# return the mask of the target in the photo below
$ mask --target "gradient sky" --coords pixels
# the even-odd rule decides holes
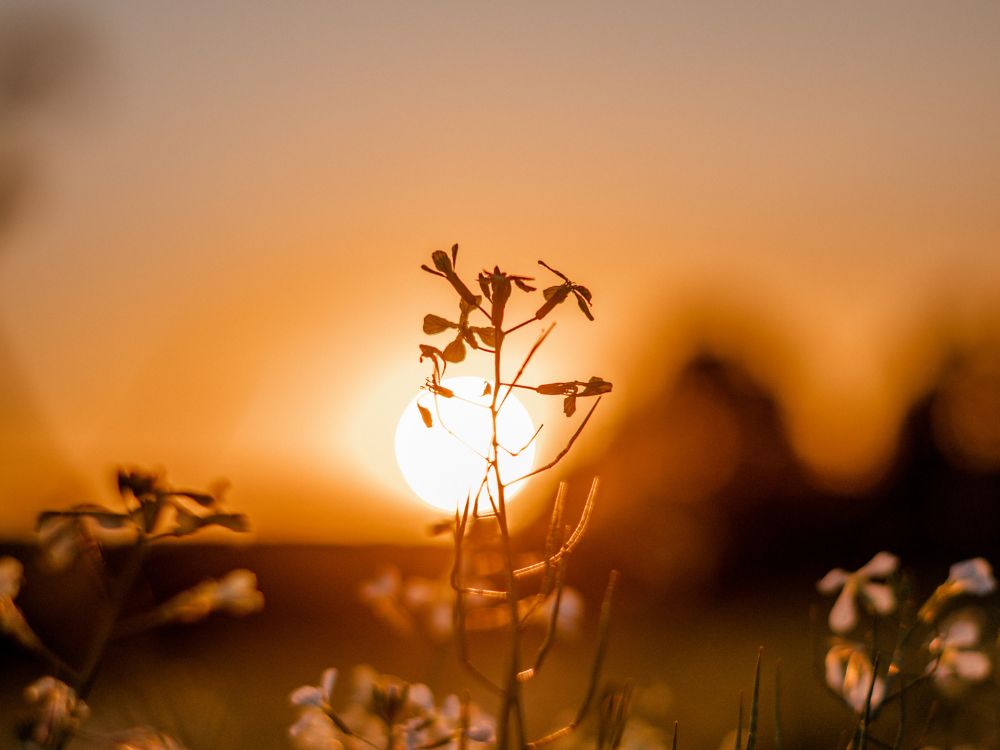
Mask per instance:
[[[470,274],[488,264],[534,274],[540,257],[594,289],[596,323],[566,311],[534,370],[538,381],[599,374],[615,382],[616,392],[580,449],[600,452],[603,432],[669,382],[696,333],[742,352],[754,372],[778,390],[794,443],[807,465],[832,481],[867,475],[890,454],[901,412],[931,375],[945,339],[979,337],[1000,315],[1000,7],[994,3],[544,3],[122,2],[48,3],[74,17],[93,42],[85,95],[70,105],[37,112],[3,132],[33,173],[26,209],[0,238],[0,355],[18,394],[1,428],[7,449],[0,489],[18,500],[0,509],[0,536],[23,534],[43,506],[110,496],[110,471],[119,463],[164,467],[179,484],[202,485],[221,475],[233,481],[232,506],[251,513],[260,539],[329,542],[416,539],[427,516],[409,497],[391,456],[394,422],[425,374],[416,357],[423,313],[451,313],[448,289],[417,269],[433,250],[461,243],[460,267]]]

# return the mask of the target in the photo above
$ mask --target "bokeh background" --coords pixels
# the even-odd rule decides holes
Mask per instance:
[[[225,476],[233,507],[252,516],[255,547],[172,550],[149,576],[157,594],[234,563],[257,568],[270,605],[259,619],[145,643],[131,656],[149,661],[138,675],[121,660],[121,683],[199,683],[230,727],[214,738],[188,737],[193,746],[278,747],[291,716],[284,696],[332,662],[384,661],[388,671],[423,670],[412,650],[376,630],[355,596],[356,582],[386,558],[429,575],[447,565],[447,550],[424,533],[436,516],[413,499],[395,468],[391,439],[397,418],[427,373],[417,358],[424,313],[451,314],[453,299],[442,283],[417,269],[432,251],[460,243],[459,269],[469,275],[494,264],[544,278],[540,257],[594,290],[594,324],[568,309],[529,373],[536,382],[600,375],[616,384],[571,457],[517,501],[528,540],[557,479],[569,479],[577,506],[593,474],[603,478],[593,529],[570,577],[595,608],[607,569],[623,571],[624,633],[611,657],[616,674],[669,685],[668,709],[706,748],[735,722],[735,695],[747,688],[758,644],[786,662],[789,735],[805,743],[844,718],[813,683],[808,619],[814,580],[835,564],[854,568],[885,547],[933,578],[959,558],[996,555],[1000,485],[1000,164],[1000,9],[993,3],[689,4],[246,3],[6,3],[0,16],[0,543],[26,557],[36,514],[44,508],[110,498],[116,465],[161,466],[178,485],[203,486]],[[80,586],[57,579],[24,594],[48,632],[60,631],[59,596]],[[528,404],[542,423],[541,453],[557,451],[570,430],[556,403]],[[585,669],[582,645],[563,653],[563,669]],[[33,665],[7,648],[11,675],[29,675]],[[5,702],[21,688],[14,678],[2,680]],[[457,372],[483,374],[472,360]]]

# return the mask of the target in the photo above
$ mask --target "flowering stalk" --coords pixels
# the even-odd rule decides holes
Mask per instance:
[[[62,750],[72,738],[87,713],[86,702],[112,641],[169,622],[193,622],[217,610],[240,616],[261,609],[264,597],[256,588],[256,578],[250,571],[234,571],[219,581],[207,580],[149,612],[126,619],[122,617],[151,545],[166,538],[189,536],[208,526],[221,526],[237,532],[248,529],[245,516],[224,512],[218,494],[171,488],[155,475],[138,472],[118,471],[118,488],[121,511],[94,504],[78,505],[65,510],[41,513],[37,527],[45,562],[53,569],[66,568],[85,556],[101,580],[106,598],[94,616],[90,645],[77,669],[46,647],[28,625],[22,612],[14,605],[23,569],[13,558],[0,558],[0,633],[9,633],[25,646],[46,658],[60,679],[49,675],[26,690],[26,698],[36,706],[37,720],[30,730],[38,745],[49,750]],[[109,565],[103,554],[106,546],[125,545],[120,568]],[[160,740],[148,747],[171,747]]]
[[[543,561],[522,568],[515,565],[507,506],[508,487],[551,468],[566,455],[586,425],[602,395],[611,391],[613,385],[599,377],[533,386],[519,382],[529,362],[552,329],[543,330],[512,380],[504,381],[502,370],[504,345],[508,336],[534,322],[541,320],[567,299],[573,298],[590,321],[591,292],[541,261],[540,265],[557,275],[561,282],[544,290],[544,301],[531,318],[504,328],[507,306],[515,288],[526,293],[535,292],[529,277],[506,274],[498,268],[480,273],[477,280],[482,296],[473,294],[456,272],[458,249],[456,244],[449,253],[439,250],[432,255],[433,267],[421,266],[426,272],[445,278],[459,296],[460,317],[457,323],[432,314],[424,317],[424,333],[435,334],[454,329],[458,335],[443,349],[421,344],[421,359],[430,358],[434,371],[426,386],[435,399],[455,397],[440,381],[449,363],[464,361],[467,346],[492,355],[492,380],[489,384],[490,437],[483,478],[475,495],[468,498],[463,512],[456,511],[454,523],[455,553],[452,582],[456,595],[454,619],[459,658],[473,675],[501,695],[497,731],[498,750],[540,746],[572,731],[583,720],[593,700],[605,649],[611,594],[616,576],[612,576],[602,610],[601,635],[590,683],[578,715],[571,724],[535,741],[527,740],[522,686],[536,674],[553,642],[562,595],[566,561],[584,531],[596,491],[595,480],[578,527],[571,533],[562,530],[563,487],[557,496]],[[595,397],[595,402],[563,449],[548,463],[520,477],[503,477],[500,467],[500,451],[511,451],[499,441],[498,418],[507,398],[515,387],[534,391],[540,395],[562,397],[565,416],[574,416],[578,398]],[[505,668],[499,681],[494,681],[471,662],[466,639],[468,596],[502,601],[506,608],[508,641]],[[473,520],[485,516],[480,507],[480,493],[485,491],[499,533],[503,584],[500,590],[470,589],[462,580],[466,533],[471,512]],[[525,627],[535,610],[555,590],[548,629],[531,666],[525,666],[522,641]],[[539,572],[544,573],[540,589],[525,609],[522,599],[522,579]],[[469,317],[478,311],[487,318],[488,326],[470,326]],[[428,408],[420,408],[426,427],[432,427],[434,417]]]

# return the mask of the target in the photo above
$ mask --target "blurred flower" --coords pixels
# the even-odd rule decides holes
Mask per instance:
[[[948,579],[939,586],[919,611],[919,618],[928,623],[937,618],[943,608],[948,602],[961,595],[985,596],[994,592],[997,586],[990,563],[983,558],[979,557],[956,563],[951,566]]]
[[[342,710],[335,711],[331,705],[331,696],[337,673],[334,669],[324,670],[319,686],[302,686],[291,693],[290,700],[302,710],[296,722],[289,730],[295,746],[304,750],[360,750],[374,746],[395,750],[415,750],[419,748],[456,748],[463,723],[467,722],[466,739],[479,743],[491,742],[495,733],[493,719],[473,704],[467,704],[463,719],[463,708],[457,696],[447,696],[440,709],[436,707],[431,689],[422,683],[407,683],[393,676],[381,674],[368,665],[360,665],[352,671],[352,694],[349,704]]]
[[[468,703],[466,707],[468,727],[465,735],[470,741],[481,743],[490,743],[495,741],[495,719],[474,703]],[[457,739],[462,727],[462,704],[457,695],[450,694],[443,701],[438,715],[443,730]]]
[[[323,710],[313,707],[309,707],[302,711],[297,721],[289,729],[289,733],[293,746],[298,750],[343,750],[343,745],[338,738],[337,731],[331,719]]]
[[[584,607],[583,597],[577,590],[569,586],[564,586],[559,603],[559,609],[556,619],[556,627],[557,633],[571,639],[580,634]],[[547,627],[556,603],[556,594],[552,593],[546,599],[528,618],[527,623],[540,626]]]
[[[869,689],[872,685],[873,671],[871,661],[857,644],[837,643],[828,652],[825,659],[826,683],[836,693],[858,714],[863,712]],[[874,685],[872,689],[871,708],[876,709],[885,696],[885,684],[881,677],[875,677]]]
[[[23,614],[13,601],[19,593],[23,575],[23,566],[17,559],[8,556],[0,557],[0,633],[6,633],[26,647],[32,649],[38,648],[42,643],[37,635],[32,631]]]
[[[385,565],[379,568],[374,578],[363,582],[360,587],[359,592],[361,599],[372,608],[375,614],[401,634],[410,634],[413,629],[413,623],[410,615],[401,604],[400,596],[401,592],[401,575],[397,566]]]
[[[873,581],[872,579],[886,579],[898,569],[899,561],[897,557],[888,552],[882,551],[877,554],[863,567],[852,573],[839,568],[831,570],[817,584],[817,588],[821,593],[829,595],[841,591],[829,615],[829,625],[832,631],[839,634],[847,633],[857,625],[858,619],[856,599],[860,598],[863,605],[877,613],[884,615],[892,613],[896,606],[896,598],[892,589],[888,584]]]
[[[89,710],[85,702],[77,698],[76,692],[65,683],[50,676],[45,676],[25,688],[25,699],[33,705],[36,716],[32,732],[32,736],[35,742],[44,745],[66,733],[75,732],[81,721],[87,718]]]
[[[980,622],[968,611],[954,615],[946,620],[939,635],[932,640],[928,648],[935,660],[928,665],[927,672],[932,674],[938,686],[946,690],[953,690],[962,683],[972,683],[981,682],[987,678],[991,669],[990,657],[977,648],[980,644]]]
[[[290,700],[293,705],[304,706],[311,706],[324,709],[329,709],[331,695],[339,672],[334,668],[327,668],[322,674],[319,686],[306,685],[297,689],[290,695]]]
[[[957,563],[951,566],[948,579],[945,585],[950,585],[956,593],[967,593],[982,596],[988,595],[996,590],[997,585],[990,563],[983,558],[979,557]]]
[[[204,618],[214,611],[220,611],[236,616],[243,616],[262,609],[264,605],[264,596],[257,588],[257,580],[254,572],[244,569],[239,569],[230,572],[220,580],[210,579],[202,582],[190,589],[177,595],[163,605],[159,611],[162,622],[177,622],[190,623]]]
[[[115,734],[112,747],[116,750],[185,750],[184,746],[174,738],[150,727],[139,726]]]
[[[419,577],[407,578],[402,589],[402,600],[405,605],[416,617],[429,637],[437,643],[446,641],[451,637],[453,630],[453,614],[455,594],[449,581],[444,579],[431,579]]]

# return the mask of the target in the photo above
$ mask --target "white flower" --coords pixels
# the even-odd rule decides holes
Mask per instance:
[[[34,706],[36,717],[32,733],[33,740],[42,745],[65,733],[73,733],[79,726],[80,722],[89,715],[89,709],[84,701],[78,699],[75,691],[65,683],[50,676],[45,676],[25,688],[25,699]]]
[[[929,647],[930,653],[937,658],[927,666],[927,672],[932,673],[937,684],[946,690],[955,688],[961,683],[972,683],[981,682],[989,676],[991,665],[989,657],[977,648],[980,644],[980,624],[969,612],[962,612],[951,617],[946,620],[939,635],[930,642]]]
[[[466,736],[469,740],[480,743],[491,743],[495,741],[495,719],[483,711],[474,703],[470,703],[466,706],[468,721]],[[456,737],[462,726],[461,703],[457,695],[449,694],[443,702],[439,714],[441,724],[444,731]]]
[[[840,594],[829,614],[829,625],[832,631],[839,634],[847,633],[857,625],[858,619],[856,599],[860,597],[863,604],[879,614],[884,615],[892,613],[896,606],[896,597],[891,587],[885,583],[872,581],[872,579],[886,579],[898,569],[899,561],[897,557],[888,552],[882,551],[877,554],[864,566],[852,573],[839,568],[829,571],[817,584],[817,589],[824,594],[833,594],[839,590]]]
[[[436,642],[445,642],[451,637],[453,630],[453,614],[455,594],[449,579],[431,579],[419,577],[407,578],[403,585],[401,599],[407,609],[417,617],[432,640]]]
[[[982,557],[979,557],[953,564],[949,571],[949,577],[945,584],[951,587],[955,595],[963,593],[985,596],[996,590],[997,585],[990,563]]]
[[[954,598],[963,595],[985,596],[994,592],[997,586],[990,563],[983,558],[978,557],[956,563],[951,566],[948,579],[939,586],[919,611],[919,617],[925,622],[932,622],[940,614],[942,607]]]
[[[256,611],[262,608],[264,604],[263,594],[257,589],[257,580],[255,574],[248,570],[241,569],[232,571],[220,580],[209,579],[200,583],[194,587],[177,595],[160,607],[159,613],[162,621],[190,623],[204,618],[214,611],[222,611],[235,616],[242,616]]]
[[[113,750],[185,750],[183,745],[171,736],[149,727],[135,727],[116,734],[113,740]]]
[[[298,750],[343,750],[343,746],[338,737],[337,732],[330,717],[321,709],[310,707],[302,711],[297,722],[288,729],[293,745]]]
[[[379,568],[375,578],[363,582],[359,589],[361,599],[371,607],[375,614],[402,634],[409,634],[413,628],[413,623],[409,614],[403,606],[400,599],[401,587],[401,575],[399,569],[390,565],[386,565]]]
[[[831,648],[825,659],[826,682],[831,689],[840,696],[857,714],[863,712],[869,689],[872,685],[873,671],[871,661],[858,645],[839,643]],[[871,708],[875,710],[885,697],[885,684],[881,677],[876,677],[872,691]]]
[[[257,587],[257,577],[252,571],[245,569],[237,569],[229,573],[219,581],[215,594],[214,609],[236,616],[243,616],[261,610],[264,605],[264,597]]]
[[[293,705],[304,706],[310,706],[327,710],[330,708],[330,698],[339,672],[334,668],[327,668],[322,674],[319,686],[306,685],[296,689],[290,696],[290,700]]]

